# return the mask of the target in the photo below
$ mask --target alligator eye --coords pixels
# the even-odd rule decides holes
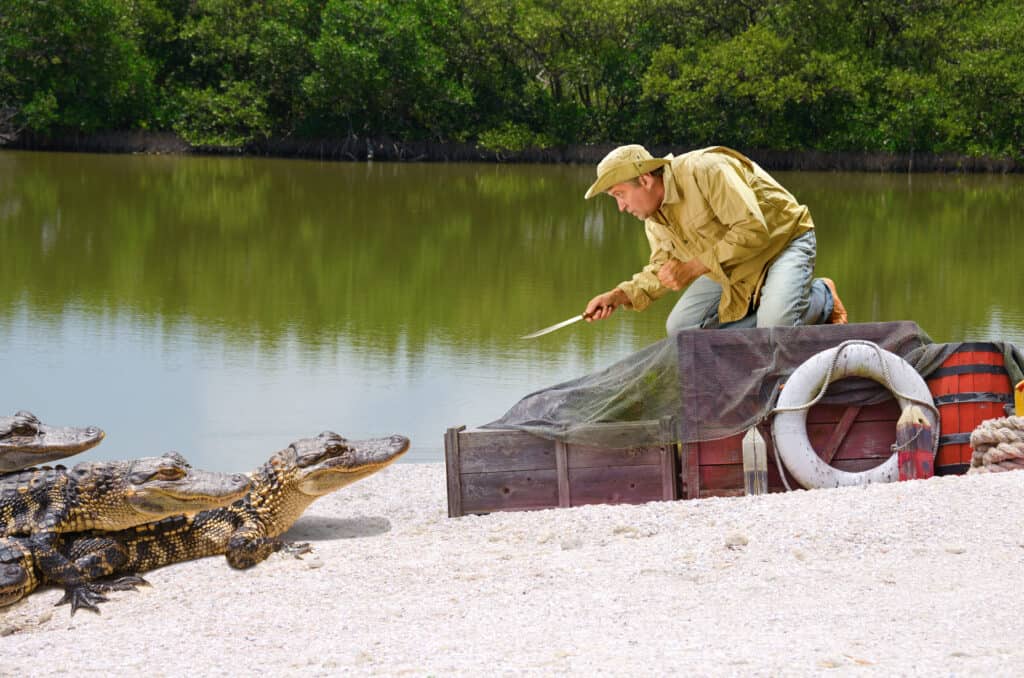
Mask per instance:
[[[178,480],[185,477],[186,473],[183,469],[176,467],[166,467],[158,469],[153,476],[159,480],[172,481]]]
[[[335,456],[344,451],[351,449],[351,447],[346,439],[335,434],[329,437],[321,437],[320,444],[321,448],[328,454]]]

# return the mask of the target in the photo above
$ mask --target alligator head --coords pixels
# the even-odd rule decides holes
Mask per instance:
[[[112,462],[105,464],[78,464],[70,472],[75,477],[77,496],[73,510],[81,516],[85,511],[93,524],[85,525],[78,529],[94,529],[117,530],[159,520],[168,516],[194,513],[223,506],[243,497],[250,488],[250,480],[245,474],[228,474],[194,469],[178,452],[169,452],[160,457],[145,457],[123,462]]]
[[[252,474],[253,486],[245,501],[250,509],[261,515],[265,534],[272,537],[281,534],[291,526],[314,500],[372,474],[391,463],[409,448],[409,438],[397,435],[384,438],[356,441],[349,441],[327,430],[315,438],[297,440],[287,448],[276,453],[263,465]],[[230,552],[236,548],[229,546],[229,562],[233,562]],[[244,566],[232,563],[236,567]]]
[[[401,435],[357,441],[349,441],[330,431],[325,431],[315,438],[299,440],[293,443],[285,453],[293,461],[296,473],[296,487],[304,494],[314,497],[319,497],[339,489],[376,472],[388,465],[407,451],[410,443],[409,439]]]
[[[20,411],[11,417],[0,417],[0,473],[16,471],[82,452],[93,447],[103,440],[105,433],[97,427],[57,427],[45,425],[32,413],[25,411]]]
[[[37,587],[38,583],[35,571],[34,560],[31,550],[23,539],[6,537],[0,539],[0,607],[11,605],[18,601]]]

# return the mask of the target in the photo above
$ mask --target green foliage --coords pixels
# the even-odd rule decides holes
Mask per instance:
[[[154,66],[139,48],[141,37],[136,4],[115,0],[5,0],[0,16],[0,101],[19,109],[22,124],[33,130],[46,131],[55,126],[89,132],[104,129],[135,128],[145,121],[148,110],[157,95],[153,84]]]
[[[937,67],[937,74],[945,86],[945,92],[949,97],[947,119],[950,132],[949,148],[962,149],[974,154],[991,154],[1024,157],[1024,39],[1024,15],[1016,5],[1008,2],[998,4],[974,15],[966,21],[961,31],[952,36],[948,57]]]
[[[58,119],[58,103],[55,94],[49,90],[35,92],[31,100],[22,107],[21,114],[24,122],[29,128],[45,130],[51,127]]]
[[[174,129],[187,142],[198,147],[238,148],[269,133],[269,125],[265,97],[248,82],[229,82],[224,92],[212,88],[198,89],[188,89],[181,92],[182,112]]]
[[[482,132],[479,136],[478,146],[486,150],[501,152],[517,152],[533,148],[542,148],[552,145],[551,140],[539,134],[533,132],[525,125],[506,122],[502,126]]]
[[[181,88],[186,104],[185,119],[178,121],[175,128],[196,129],[195,118],[202,120],[199,127],[240,143],[255,140],[269,133],[288,134],[295,130],[305,101],[300,86],[301,78],[311,69],[312,59],[309,45],[314,37],[319,13],[315,0],[198,0],[189,4],[171,43],[178,59],[168,76],[173,85]],[[220,109],[233,104],[243,108],[234,114]]]
[[[443,135],[442,126],[452,118],[451,113],[471,101],[469,93],[449,72],[443,43],[446,37],[441,27],[448,28],[455,24],[454,6],[443,1],[411,0],[368,1],[360,0],[329,0],[323,10],[320,37],[312,46],[313,71],[303,80],[302,89],[309,98],[311,112],[338,133],[422,135],[425,131]]]
[[[194,144],[236,148],[272,135],[336,138],[352,135],[477,142],[483,148],[510,151],[541,145],[639,141],[680,146],[725,142],[743,148],[959,152],[1024,158],[1024,15],[1014,0],[768,0],[759,3],[707,0],[7,0],[0,10],[0,111],[7,123],[36,132],[111,129],[174,129]]]

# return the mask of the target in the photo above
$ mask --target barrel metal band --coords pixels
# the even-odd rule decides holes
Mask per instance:
[[[934,402],[938,406],[956,403],[979,403],[984,402],[1009,403],[1013,401],[1013,396],[1009,393],[975,392],[961,392],[934,397]]]
[[[937,465],[935,468],[935,475],[939,476],[952,475],[964,475],[969,469],[971,464],[949,464],[947,465]]]
[[[983,352],[1002,353],[995,344],[988,342],[963,342],[953,353],[974,352]]]
[[[935,370],[926,377],[929,381],[941,377],[968,374],[995,374],[1009,376],[1004,366],[999,365],[979,364],[972,364],[947,367],[941,367]]]

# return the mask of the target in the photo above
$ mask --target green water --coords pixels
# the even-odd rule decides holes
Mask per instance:
[[[594,371],[660,338],[671,301],[663,300],[644,313],[621,312],[602,324],[580,324],[534,341],[517,337],[580,312],[590,297],[632,274],[648,257],[641,223],[617,213],[611,200],[581,200],[594,170],[583,166],[508,166],[465,164],[348,164],[242,158],[127,156],[0,152],[0,414],[26,408],[50,423],[100,425],[109,437],[86,458],[119,458],[179,449],[197,465],[219,470],[247,470],[290,441],[329,429],[353,439],[401,432],[414,440],[406,461],[441,461],[445,428],[491,422],[528,392]],[[970,176],[777,173],[777,177],[811,208],[818,227],[818,272],[835,278],[853,321],[914,319],[937,341],[995,338],[1024,343],[1020,258],[1024,243],[1024,176]]]

